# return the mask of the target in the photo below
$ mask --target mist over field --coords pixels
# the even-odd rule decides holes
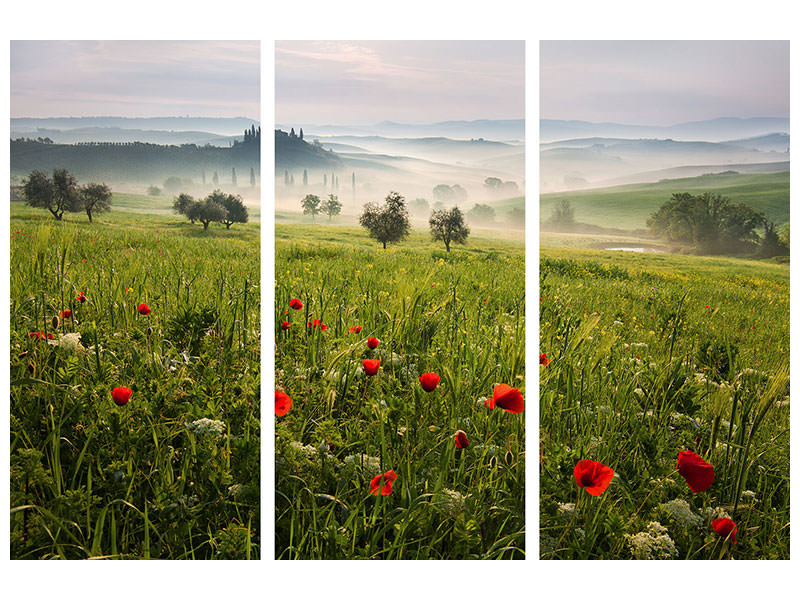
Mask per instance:
[[[472,226],[488,228],[524,227],[524,123],[520,121],[483,121],[407,125],[385,122],[372,126],[302,125],[303,139],[299,138],[301,126],[279,125],[276,134],[276,213],[282,222],[310,220],[302,212],[300,202],[309,193],[324,199],[334,193],[343,205],[341,214],[330,221],[339,224],[355,224],[364,204],[368,202],[380,202],[392,190],[405,196],[412,222],[417,226],[426,226],[432,209],[459,206]],[[328,222],[328,217],[318,215],[317,220]],[[476,204],[483,205],[470,215]]]

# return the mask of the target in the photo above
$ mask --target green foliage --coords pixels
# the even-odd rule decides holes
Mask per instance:
[[[496,212],[492,205],[476,203],[466,214],[468,220],[484,223],[490,223],[495,220]]]
[[[316,215],[321,212],[320,205],[320,199],[317,195],[311,194],[307,194],[301,202],[304,214],[309,214],[312,216],[312,220],[314,220]]]
[[[549,223],[563,230],[568,230],[574,227],[575,223],[575,211],[568,199],[562,199],[558,205],[553,208]]]
[[[321,212],[329,216],[329,220],[334,216],[340,214],[342,206],[342,203],[338,200],[338,196],[333,194],[329,194],[328,198],[325,202],[321,207]]]
[[[399,242],[408,236],[410,229],[410,223],[404,197],[393,191],[386,196],[383,207],[373,203],[368,203],[364,206],[363,211],[359,218],[359,224],[368,230],[370,237],[374,238],[386,248],[388,243]]]
[[[80,194],[76,179],[65,169],[54,169],[52,179],[48,178],[46,174],[40,171],[33,171],[23,183],[22,193],[28,205],[34,207],[47,209],[58,220],[62,220],[64,212],[74,212],[80,210]]]
[[[105,212],[111,210],[112,197],[112,193],[109,187],[104,184],[90,183],[80,188],[80,202],[88,216],[89,222],[92,222],[92,213]]]

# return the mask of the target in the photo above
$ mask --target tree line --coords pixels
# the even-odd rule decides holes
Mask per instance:
[[[31,207],[47,209],[56,220],[62,220],[65,212],[86,212],[89,222],[93,222],[93,214],[110,210],[112,202],[112,191],[108,186],[102,183],[90,183],[80,186],[74,176],[66,169],[55,169],[51,178],[44,171],[34,170],[23,183],[22,190],[22,195],[26,203]]]

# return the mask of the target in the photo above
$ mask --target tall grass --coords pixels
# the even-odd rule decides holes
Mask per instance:
[[[553,361],[540,367],[541,497],[541,558],[663,558],[702,559],[728,557],[742,559],[789,558],[789,411],[788,407],[789,291],[788,266],[739,260],[543,249],[541,263],[540,351]],[[575,482],[572,469],[581,458],[601,461],[617,472],[611,486],[598,498],[589,497]],[[680,450],[695,452],[715,467],[715,481],[709,490],[693,494],[675,467]],[[713,518],[730,516],[738,526],[738,544],[725,541],[710,528]]]
[[[11,557],[16,558],[257,558],[259,554],[259,254],[257,225],[200,235],[190,224],[141,215],[105,215],[93,225],[72,221],[57,223],[23,207],[13,206],[11,224],[10,328],[11,336]],[[134,390],[129,403],[119,407],[111,401],[111,389],[120,385]],[[29,336],[32,331],[54,336],[50,341]],[[152,309],[146,317],[136,310],[143,302]],[[87,302],[77,300],[82,291]]]
[[[394,559],[449,558],[511,559],[524,557],[524,415],[483,406],[495,383],[507,383],[524,391],[524,256],[521,245],[476,241],[449,254],[420,236],[383,252],[359,230],[327,227],[280,226],[277,231],[275,274],[276,386],[293,398],[292,409],[276,423],[276,554],[278,559],[371,558]],[[391,469],[398,475],[390,495],[370,495],[371,478]],[[417,377],[424,372],[436,372],[442,379],[434,392],[424,392]],[[363,374],[362,359],[378,358],[382,367],[373,378]],[[464,449],[456,449],[455,434],[461,428],[471,443]],[[376,350],[368,350],[365,340],[373,335],[381,341]],[[292,297],[303,301],[299,312],[288,307]],[[339,238],[333,244],[318,241],[330,236]],[[316,318],[326,325],[313,327]]]

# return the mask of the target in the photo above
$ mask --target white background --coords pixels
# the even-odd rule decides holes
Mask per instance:
[[[0,50],[2,121],[1,191],[9,188],[9,39],[113,39],[262,40],[262,128],[269,133],[274,119],[274,40],[460,39],[526,40],[527,196],[527,418],[529,455],[527,462],[527,561],[510,562],[394,562],[324,561],[274,562],[273,557],[273,414],[271,409],[273,358],[271,354],[273,287],[272,189],[273,135],[262,137],[262,302],[263,375],[262,496],[262,560],[257,562],[103,561],[64,562],[8,561],[8,517],[0,518],[1,584],[9,598],[198,598],[253,596],[328,600],[362,598],[474,598],[482,600],[537,598],[742,598],[775,594],[797,598],[798,568],[789,562],[549,562],[538,562],[537,457],[538,421],[537,349],[538,215],[538,40],[649,39],[792,39],[792,116],[797,115],[797,50],[800,19],[789,0],[733,1],[565,1],[539,6],[535,2],[400,1],[310,0],[270,4],[233,0],[217,3],[152,1],[124,2],[63,0],[17,1],[0,12],[4,40]],[[2,395],[0,483],[4,510],[8,511],[8,465],[9,429],[7,395]],[[0,363],[4,391],[9,381],[9,358],[5,351]],[[8,316],[0,314],[0,340],[8,340]],[[9,220],[0,218],[0,239],[9,240]],[[4,272],[9,272],[8,245],[0,250]],[[0,277],[0,298],[8,298],[8,278]],[[792,481],[796,481],[798,454],[793,452]],[[798,557],[797,533],[792,540],[792,556]],[[796,351],[792,357],[792,374],[798,372]],[[796,199],[797,177],[793,177],[792,205]],[[798,342],[799,327],[792,327],[792,341]],[[797,302],[792,302],[792,315],[799,315]]]

